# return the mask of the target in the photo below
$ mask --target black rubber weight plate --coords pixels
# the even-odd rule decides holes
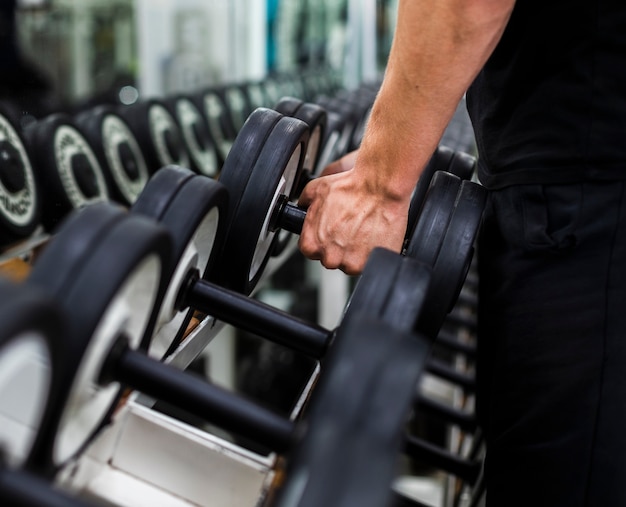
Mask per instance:
[[[6,466],[23,468],[32,459],[31,451],[40,428],[46,424],[51,393],[57,389],[57,375],[62,366],[62,352],[63,320],[58,308],[52,301],[34,288],[23,285],[15,285],[5,280],[0,280],[0,358],[3,376],[0,386],[0,419],[12,421],[12,426],[0,425],[0,443]],[[20,434],[13,433],[18,424],[29,430]]]
[[[390,492],[390,484],[394,474],[404,426],[414,395],[415,384],[420,372],[419,363],[423,363],[427,351],[424,344],[378,320],[365,318],[353,321],[343,329],[337,345],[333,350],[326,374],[322,378],[312,397],[306,433],[294,452],[293,458],[290,462],[285,483],[279,494],[276,506],[316,507],[320,505],[345,506],[351,505],[374,506],[385,505]],[[354,503],[354,495],[358,496],[358,503]]]
[[[292,97],[283,97],[274,105],[273,109],[282,114],[286,116],[294,116],[299,107],[303,104],[302,100]]]
[[[143,217],[127,215],[104,233],[100,243],[80,269],[75,269],[67,283],[57,282],[53,286],[64,286],[64,292],[53,294],[69,317],[63,350],[66,366],[63,371],[52,415],[41,435],[37,452],[39,461],[48,464],[50,470],[62,465],[84,448],[110,416],[121,393],[120,387],[114,384],[105,389],[96,387],[102,364],[118,336],[118,326],[124,329],[133,348],[152,332],[148,325],[163,290],[161,268],[168,265],[171,246],[169,236],[164,228]],[[66,236],[83,234],[84,224],[79,228],[67,229],[55,239],[63,243]],[[59,266],[69,262],[63,252],[56,250],[42,255],[54,255]],[[121,301],[116,299],[120,293],[126,295]],[[133,307],[120,307],[124,303]],[[67,274],[67,268],[59,271]]]
[[[109,199],[108,191],[101,167],[91,146],[70,117],[64,114],[55,114],[33,124],[26,128],[24,132],[35,163],[35,168],[40,179],[41,187],[47,190],[42,195],[42,224],[49,230],[53,229],[65,216],[73,210],[95,202]]]
[[[459,178],[447,172],[437,171],[433,177],[418,217],[416,225],[407,245],[406,255],[422,262],[429,266],[434,266],[446,232],[447,227],[453,212],[456,199],[461,183]]]
[[[457,150],[452,158],[448,167],[448,172],[456,175],[463,180],[469,180],[473,175],[476,163],[476,159],[472,156],[466,153]]]
[[[220,219],[225,216],[228,196],[225,188],[218,182],[207,177],[198,175],[188,179],[168,205],[159,221],[170,231],[174,246],[171,266],[166,270],[167,283],[173,282],[178,284],[182,280],[172,280],[179,266],[178,265],[190,243],[193,242],[197,255],[197,259],[194,265],[200,272],[200,276],[205,277],[210,273],[216,258],[215,254],[222,242],[225,230],[225,221]],[[166,355],[182,341],[188,324],[193,314],[193,309],[188,309],[177,330],[169,336],[170,343],[165,349]],[[177,290],[173,287],[167,290]],[[158,345],[163,348],[163,342]]]
[[[47,292],[55,294],[63,294],[67,289],[68,284],[72,282],[73,274],[80,271],[93,250],[97,248],[102,238],[115,223],[122,219],[126,212],[120,207],[106,203],[97,203],[73,212],[61,225],[55,234],[47,244],[43,253],[37,259],[27,281],[29,285],[43,287]],[[81,232],[74,234],[70,233],[66,234],[66,230],[72,231],[77,230]]]
[[[174,100],[171,105],[181,128],[182,139],[190,156],[191,162],[195,171],[206,176],[214,177],[218,174],[220,162],[217,150],[215,143],[211,137],[209,129],[204,117],[192,100],[183,96]]]
[[[298,109],[292,116],[305,122],[310,128],[310,136],[307,150],[304,162],[303,167],[312,174],[319,160],[322,150],[322,142],[326,133],[327,123],[327,116],[325,110],[316,104],[304,103]],[[294,188],[300,188],[297,184]]]
[[[194,173],[190,170],[179,166],[167,166],[158,170],[150,179],[136,201],[131,208],[132,212],[150,217],[159,221],[178,192],[185,184],[188,180],[194,177]]]
[[[339,328],[349,325],[352,320],[357,320],[363,316],[379,319],[400,330],[408,332],[413,330],[416,324],[428,289],[430,278],[430,269],[415,259],[404,257],[394,252],[380,248],[376,248],[372,252],[350,298],[341,322]]]
[[[247,179],[243,173],[237,186],[241,188],[240,194],[234,192],[227,183],[230,199],[239,202],[237,209],[229,219],[229,225],[223,251],[220,257],[220,284],[247,295],[251,292],[262,275],[263,269],[272,252],[272,241],[275,235],[267,230],[268,220],[277,197],[276,193],[281,185],[286,171],[291,170],[291,165],[297,163],[296,173],[292,182],[297,180],[297,173],[300,171],[308,138],[308,126],[302,122],[293,118],[281,117],[264,143],[255,165],[249,173],[249,178],[243,188],[238,184]],[[290,188],[285,188],[286,194],[289,194]]]
[[[444,146],[439,146],[431,157],[421,174],[413,193],[411,199],[407,229],[407,236],[411,236],[417,221],[419,214],[424,202],[425,197],[434,175],[438,171],[446,171],[451,160],[454,155],[454,151]]]
[[[8,244],[31,234],[37,226],[40,216],[40,198],[30,158],[27,153],[19,127],[13,116],[4,106],[0,104],[0,244]]]
[[[145,185],[149,176],[146,161],[137,141],[125,120],[115,112],[114,108],[110,106],[99,106],[93,109],[85,111],[75,117],[75,121],[93,148],[100,162],[109,190],[112,199],[127,206],[133,203]]]
[[[431,285],[423,316],[419,324],[419,329],[430,336],[435,337],[446,316],[456,301],[470,266],[473,253],[475,240],[480,224],[487,196],[486,188],[468,181],[464,181],[459,191],[459,198],[449,223],[436,261],[433,268]]]

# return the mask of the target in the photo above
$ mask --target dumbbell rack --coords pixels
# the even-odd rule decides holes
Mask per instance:
[[[233,507],[258,505],[270,489],[275,475],[277,454],[258,454],[228,440],[227,436],[196,427],[154,410],[155,400],[136,392],[131,392],[118,410],[112,421],[82,453],[57,474],[56,483],[64,489],[70,490],[80,497],[93,500],[100,504],[124,507],[147,505],[180,507],[187,506],[213,506]],[[225,324],[208,315],[189,334],[176,351],[164,361],[180,369],[186,369],[224,328]],[[22,269],[22,260],[30,257],[35,249],[47,241],[48,235],[41,234],[1,254],[0,261],[4,269]],[[273,274],[297,248],[294,238],[281,255],[270,260],[259,286]],[[313,372],[291,412],[291,419],[297,418],[319,375],[319,364]]]

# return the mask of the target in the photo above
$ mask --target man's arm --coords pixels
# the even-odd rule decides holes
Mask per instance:
[[[370,120],[357,155],[351,154],[340,165],[355,165],[352,169],[319,178],[306,186],[299,203],[309,208],[300,240],[300,248],[307,257],[320,260],[327,268],[339,268],[352,275],[361,271],[370,252],[376,245],[399,251],[403,242],[411,193],[423,169],[436,147],[461,98],[490,55],[500,38],[514,6],[515,0],[400,0],[396,30],[383,83],[373,107]]]

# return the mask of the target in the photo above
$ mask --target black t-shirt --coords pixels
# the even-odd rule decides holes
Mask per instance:
[[[501,41],[468,92],[468,109],[474,125],[479,152],[479,175],[481,182],[490,188],[529,183],[563,183],[590,180],[626,179],[626,0],[517,0],[516,6]]]

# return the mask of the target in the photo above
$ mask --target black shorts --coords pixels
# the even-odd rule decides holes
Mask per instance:
[[[603,507],[626,506],[626,182],[510,187],[491,193],[478,246],[480,284],[478,390],[478,413],[488,440],[486,467],[488,507]]]

